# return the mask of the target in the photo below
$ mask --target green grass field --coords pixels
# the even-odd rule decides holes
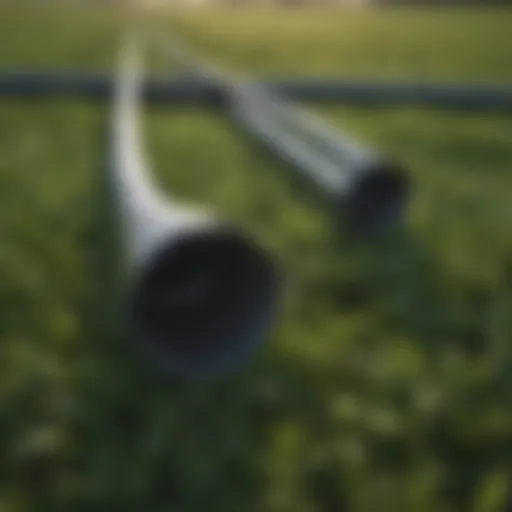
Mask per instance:
[[[358,109],[346,106],[319,109],[329,120],[399,159],[407,167],[415,188],[406,230],[380,242],[355,240],[338,228],[315,197],[296,188],[280,165],[261,153],[218,112],[182,107],[146,110],[145,137],[160,183],[184,199],[207,203],[254,234],[280,261],[287,289],[279,323],[265,348],[245,371],[213,382],[182,383],[153,372],[109,319],[115,271],[109,263],[110,240],[102,191],[102,168],[108,110],[103,106],[70,101],[25,102],[0,99],[0,476],[0,510],[236,512],[445,511],[501,512],[509,509],[512,468],[512,118],[508,115],[453,113],[420,109]],[[302,74],[512,80],[512,10],[418,10],[358,11],[211,11],[157,17],[159,22],[187,36],[202,51],[233,67],[258,74]],[[0,7],[0,68],[31,67],[107,68],[113,64],[123,22],[113,11],[21,9]]]

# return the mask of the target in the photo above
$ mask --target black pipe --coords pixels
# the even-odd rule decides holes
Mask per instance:
[[[336,103],[340,102],[364,106],[387,105],[421,105],[432,107],[463,110],[512,112],[512,85],[487,83],[428,82],[414,81],[345,79],[325,78],[271,78],[259,84],[293,100],[321,103]],[[110,98],[112,91],[112,79],[110,75],[100,72],[68,71],[12,71],[0,72],[0,97],[30,99],[57,97],[78,98],[97,101],[105,101]],[[159,76],[153,76],[146,81],[144,93],[146,101],[157,104],[174,103],[197,103],[206,105],[217,106],[222,103],[222,96],[212,84],[185,77],[166,78]]]

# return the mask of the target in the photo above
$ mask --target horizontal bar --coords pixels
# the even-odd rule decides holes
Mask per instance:
[[[474,83],[446,83],[411,81],[320,78],[268,79],[261,84],[293,100],[323,103],[333,103],[340,102],[365,106],[380,105],[421,105],[451,109],[512,111],[512,84]],[[100,72],[24,71],[4,71],[0,76],[0,98],[5,97],[35,99],[49,97],[67,97],[101,101],[109,99],[112,93],[112,76]],[[223,99],[218,89],[210,83],[202,82],[190,77],[168,78],[154,76],[147,80],[145,86],[145,99],[151,103],[198,103],[216,106],[222,103]]]

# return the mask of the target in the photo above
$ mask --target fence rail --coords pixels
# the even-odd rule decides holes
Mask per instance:
[[[266,78],[261,84],[293,100],[323,103],[344,103],[365,106],[388,105],[419,105],[449,109],[472,110],[488,110],[512,112],[512,84],[437,82],[424,82],[416,81],[344,79],[326,78],[295,78]],[[109,74],[98,72],[40,72],[14,70],[0,73],[0,97],[28,98],[67,97],[99,101],[104,101],[110,99],[113,89],[113,79]],[[144,95],[147,102],[160,104],[185,103],[199,103],[213,106],[222,104],[223,97],[219,90],[210,83],[187,77],[166,77],[154,76],[147,79],[144,85]]]

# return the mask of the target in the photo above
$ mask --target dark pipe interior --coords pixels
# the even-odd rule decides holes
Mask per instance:
[[[271,322],[276,305],[276,276],[273,267],[263,252],[241,235],[227,230],[220,230],[180,237],[157,255],[144,272],[135,295],[133,311],[137,335],[163,363],[167,363],[170,368],[186,374],[203,374],[240,361],[249,354],[252,348],[260,342]]]
[[[348,204],[348,219],[352,228],[359,232],[367,234],[373,234],[385,231],[401,223],[409,192],[409,186],[406,176],[397,168],[389,166],[378,166],[365,174],[355,187]]]

